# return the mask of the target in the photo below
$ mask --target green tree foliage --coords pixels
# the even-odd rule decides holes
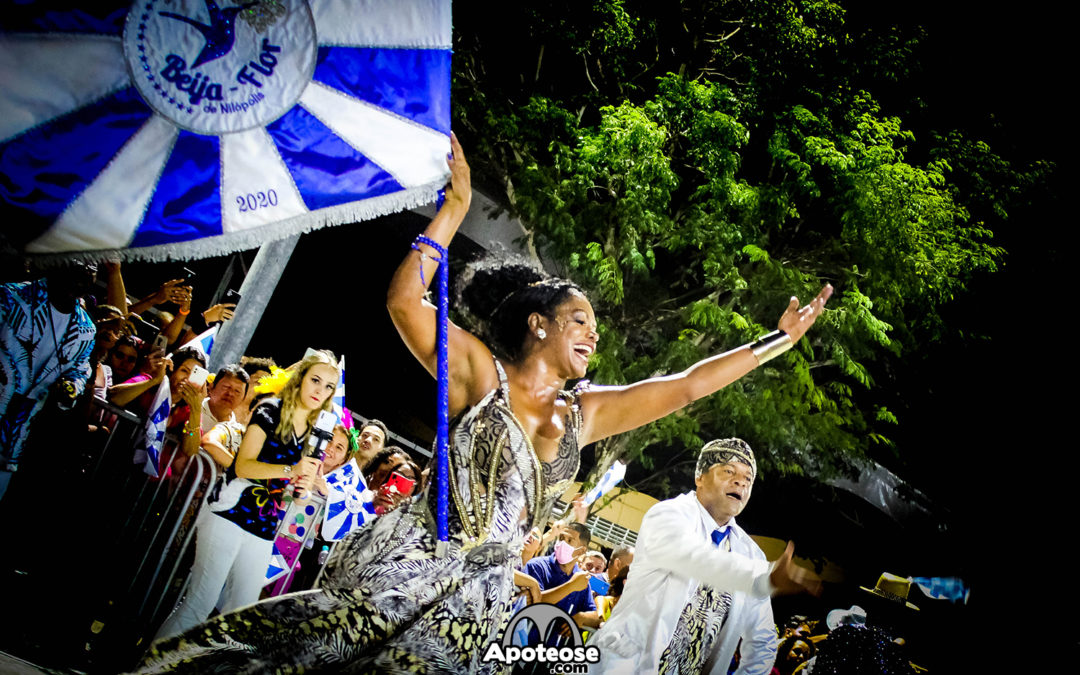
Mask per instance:
[[[884,27],[851,27],[840,4],[826,1],[644,3],[627,0],[557,1],[456,7],[455,124],[466,140],[479,184],[521,220],[546,259],[589,288],[601,322],[601,342],[589,375],[601,383],[623,383],[683,369],[701,358],[745,343],[772,329],[790,295],[809,300],[826,281],[838,289],[819,325],[797,348],[726,389],[675,415],[601,445],[593,480],[619,455],[658,469],[652,492],[686,488],[684,470],[707,438],[738,434],[757,449],[763,470],[830,477],[891,446],[890,431],[899,420],[880,402],[901,356],[945,331],[937,311],[964,290],[973,274],[994,271],[1005,253],[992,242],[992,226],[1007,217],[1007,204],[1048,169],[1042,165],[1018,171],[984,144],[953,131],[933,135],[921,145],[896,114],[883,110],[872,89],[902,81],[917,52],[917,37]]]

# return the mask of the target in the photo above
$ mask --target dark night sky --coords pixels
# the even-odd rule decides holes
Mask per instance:
[[[1073,173],[1068,160],[1075,143],[1067,125],[1065,97],[1075,79],[1067,25],[1057,5],[1041,2],[997,6],[969,4],[960,11],[951,3],[895,4],[910,17],[919,16],[928,33],[923,76],[912,85],[938,114],[952,113],[957,127],[983,133],[995,149],[1018,162],[1044,158],[1057,163],[1057,173],[1034,209],[1013,213],[1010,221],[996,231],[996,242],[1009,252],[1001,272],[973,282],[970,294],[950,309],[950,324],[992,338],[960,350],[946,346],[909,363],[908,379],[924,378],[929,392],[911,402],[897,441],[908,467],[906,474],[948,511],[949,535],[932,540],[937,546],[924,552],[927,560],[956,561],[975,590],[967,613],[955,613],[956,622],[948,627],[954,665],[972,659],[961,672],[975,672],[974,662],[992,666],[985,672],[999,672],[1014,656],[1021,672],[1039,672],[1039,646],[1048,642],[1047,627],[1029,619],[1053,604],[1058,612],[1076,608],[1076,592],[1049,572],[1070,538],[1061,517],[1075,511],[1064,506],[1076,474],[1075,441],[1065,430],[1075,396],[1063,378],[1071,373],[1067,343],[1052,336],[1062,334],[1069,304],[1064,301],[1067,230],[1064,224],[1064,184]],[[974,646],[995,634],[1006,636],[1004,652]],[[1075,646],[1076,637],[1061,636]]]

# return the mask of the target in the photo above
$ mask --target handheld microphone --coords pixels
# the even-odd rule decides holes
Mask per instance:
[[[333,413],[325,410],[320,413],[314,426],[309,433],[308,444],[303,456],[322,460],[326,446],[333,437],[333,431],[338,421],[338,417]],[[295,488],[293,498],[300,499],[300,488]]]

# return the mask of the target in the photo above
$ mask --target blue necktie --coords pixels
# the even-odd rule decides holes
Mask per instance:
[[[723,530],[719,529],[714,530],[711,535],[712,540],[715,546],[719,546],[727,536],[731,528],[728,528]]]

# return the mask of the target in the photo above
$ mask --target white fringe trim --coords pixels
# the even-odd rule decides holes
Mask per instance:
[[[437,200],[439,190],[445,186],[444,180],[359,201],[307,212],[278,222],[239,231],[189,241],[136,248],[61,252],[42,254],[23,253],[29,260],[42,267],[56,266],[72,261],[98,262],[107,261],[142,261],[151,262],[184,261],[225,255],[238,251],[254,249],[263,244],[330,226],[360,222],[411,209]]]

